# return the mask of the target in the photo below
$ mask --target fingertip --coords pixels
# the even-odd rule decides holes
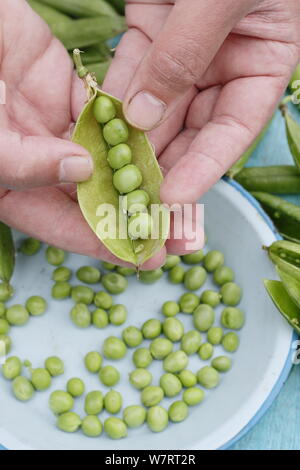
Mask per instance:
[[[166,258],[166,256],[167,252],[165,247],[163,247],[159,252],[155,254],[152,258],[144,263],[140,268],[143,271],[145,271],[157,269],[164,265]]]

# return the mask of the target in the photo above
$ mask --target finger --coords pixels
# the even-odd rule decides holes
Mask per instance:
[[[170,236],[166,244],[167,251],[169,254],[180,255],[191,253],[203,248],[205,242],[204,238],[204,218],[203,207],[194,205],[192,208],[190,204],[185,213],[185,217],[183,216],[184,212],[183,210],[180,217],[178,210],[174,213],[171,214]],[[192,210],[191,214],[187,214],[189,210]]]

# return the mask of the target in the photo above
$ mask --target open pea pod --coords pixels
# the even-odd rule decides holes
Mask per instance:
[[[290,297],[293,301],[298,307],[300,310],[300,281],[292,276],[291,274],[285,272],[279,268],[277,266],[277,271],[280,278],[286,290]]]
[[[271,246],[267,248],[268,253],[275,266],[285,273],[291,276],[300,282],[300,244],[287,241],[275,241]]]
[[[286,130],[289,147],[293,157],[296,165],[299,171],[300,171],[300,124],[294,120],[290,113],[288,111],[284,111],[284,115],[286,126]]]
[[[0,279],[4,282],[9,282],[13,274],[15,263],[15,249],[11,230],[8,226],[1,222],[0,223]]]
[[[275,305],[281,314],[296,331],[300,335],[300,309],[292,300],[286,290],[282,282],[269,280],[264,280],[264,284],[267,291]]]

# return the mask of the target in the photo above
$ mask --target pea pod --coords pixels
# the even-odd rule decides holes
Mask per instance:
[[[235,177],[236,181],[249,191],[254,191],[279,194],[296,194],[300,193],[300,174],[296,167],[291,165],[283,165],[281,166],[253,167],[245,168]]]
[[[94,45],[84,49],[83,52],[82,57],[82,61],[84,65],[100,63],[108,61],[111,57],[111,52],[109,48],[105,43],[102,43],[98,45]]]
[[[288,111],[286,106],[282,106],[282,112],[285,119],[286,126],[286,130],[287,138],[291,153],[294,159],[296,166],[300,172],[300,123],[296,122]]]
[[[0,223],[0,279],[4,282],[9,282],[12,276],[14,270],[15,262],[15,249],[11,230],[8,226],[1,222]]]
[[[125,13],[125,0],[105,0],[109,3],[114,6],[115,10],[116,9],[119,14],[124,15]]]
[[[84,17],[107,16],[114,17],[117,15],[115,9],[103,0],[43,0],[37,0],[42,4],[47,5],[57,10],[67,14],[73,17],[84,18]]]
[[[111,60],[107,60],[106,62],[98,63],[90,63],[88,66],[89,71],[94,74],[98,84],[102,84],[111,63]]]
[[[285,288],[282,282],[269,280],[264,280],[265,287],[272,300],[282,315],[295,330],[300,335],[300,308],[292,301]]]
[[[90,153],[94,160],[94,172],[90,180],[78,185],[78,200],[83,214],[91,228],[111,253],[123,260],[138,266],[150,258],[163,246],[168,235],[169,227],[169,212],[160,204],[159,191],[163,178],[156,158],[151,145],[144,132],[129,126],[129,137],[127,143],[132,151],[132,163],[138,166],[143,178],[141,189],[146,190],[153,205],[161,211],[161,218],[154,217],[154,230],[158,235],[155,239],[139,240],[131,240],[127,233],[127,216],[120,206],[119,195],[113,185],[113,171],[107,160],[108,152],[108,147],[103,137],[102,131],[94,116],[93,109],[95,100],[99,96],[108,96],[113,102],[116,109],[116,117],[124,120],[122,109],[122,102],[98,89],[96,84],[81,63],[79,50],[74,50],[74,59],[79,75],[84,78],[90,97],[77,122],[73,137],[73,141],[85,147]],[[111,220],[116,233],[107,235],[107,213],[109,209],[114,209]],[[105,214],[101,213],[101,209],[106,207]]]
[[[288,274],[300,282],[300,244],[287,241],[277,241],[272,244],[269,248],[266,248],[271,259],[276,266],[282,271]]]
[[[292,275],[285,272],[279,268],[277,266],[277,271],[280,278],[285,288],[285,289],[292,300],[297,306],[300,310],[300,281],[292,276]]]

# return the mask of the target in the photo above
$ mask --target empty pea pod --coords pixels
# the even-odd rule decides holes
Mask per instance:
[[[266,248],[271,259],[276,266],[281,270],[292,276],[300,282],[300,245],[297,243],[286,241],[277,241],[272,244],[269,248]]]
[[[8,284],[12,276],[14,270],[15,262],[15,251],[13,239],[11,230],[8,226],[1,222],[0,223],[0,278],[4,283]]]

